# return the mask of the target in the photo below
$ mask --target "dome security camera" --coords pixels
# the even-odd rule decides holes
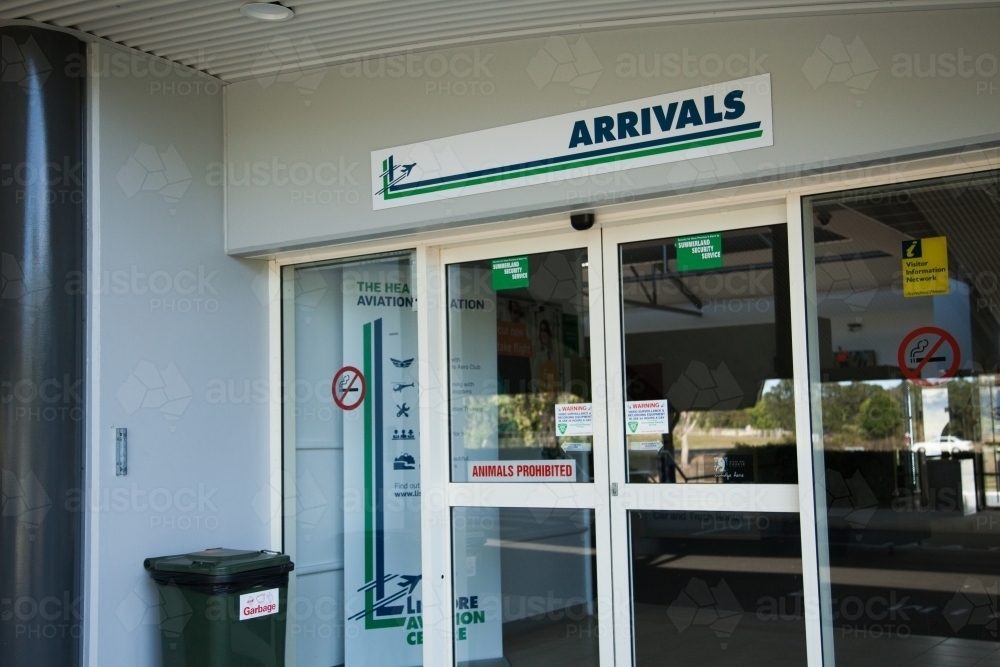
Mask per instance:
[[[595,221],[595,217],[593,213],[578,213],[570,215],[570,221],[573,228],[578,231],[585,231],[593,227]]]

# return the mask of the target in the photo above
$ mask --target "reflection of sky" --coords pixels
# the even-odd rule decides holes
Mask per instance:
[[[884,380],[848,381],[835,383],[844,386],[848,386],[857,382],[862,384],[869,385],[878,386],[886,390],[890,390],[898,387],[902,384],[903,380],[897,379],[888,379]],[[783,380],[779,379],[769,379],[764,381],[764,386],[762,394],[767,394],[774,390]],[[827,385],[832,383],[823,383]]]

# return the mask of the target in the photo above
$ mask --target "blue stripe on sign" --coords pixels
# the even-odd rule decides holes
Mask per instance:
[[[393,192],[503,173],[601,156],[682,142],[758,129],[762,123],[755,122],[735,126],[665,138],[600,149],[574,154],[475,171],[449,176],[445,176],[411,183],[391,185],[388,191]]]

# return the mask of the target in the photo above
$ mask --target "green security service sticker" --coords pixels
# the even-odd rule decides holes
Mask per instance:
[[[675,243],[676,253],[677,271],[682,272],[716,268],[723,266],[721,234],[716,233],[682,237],[678,237]]]
[[[527,256],[501,258],[492,260],[492,273],[491,277],[492,287],[494,291],[524,288],[529,286],[529,261]]]

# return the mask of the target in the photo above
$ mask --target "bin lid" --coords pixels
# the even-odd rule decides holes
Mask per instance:
[[[268,551],[252,551],[228,549],[219,547],[187,554],[149,558],[144,561],[145,568],[151,572],[170,572],[200,574],[212,576],[221,576],[290,564],[290,557],[286,554]]]

